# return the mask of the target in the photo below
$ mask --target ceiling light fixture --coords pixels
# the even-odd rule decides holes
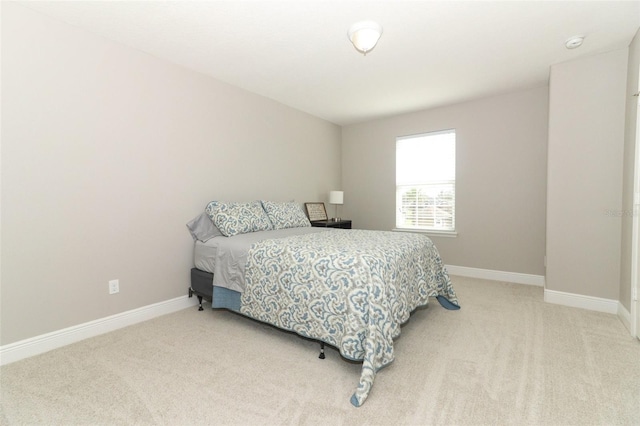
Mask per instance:
[[[354,24],[349,28],[348,35],[349,39],[357,50],[365,55],[375,47],[382,33],[382,26],[373,21],[362,21]]]
[[[581,46],[584,40],[584,36],[576,36],[569,38],[565,43],[566,48],[569,49],[573,49],[577,48]]]

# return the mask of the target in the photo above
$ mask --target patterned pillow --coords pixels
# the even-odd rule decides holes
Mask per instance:
[[[266,201],[262,200],[262,205],[275,229],[281,229],[299,227],[310,227],[311,225],[307,217],[299,204],[294,201],[288,202],[276,202]]]
[[[229,237],[235,235],[253,232],[274,229],[262,206],[260,201],[256,201],[244,203],[229,203],[217,201],[212,201],[207,206],[205,210],[222,234]]]

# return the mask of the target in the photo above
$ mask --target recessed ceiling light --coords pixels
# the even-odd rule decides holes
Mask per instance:
[[[576,36],[569,38],[565,43],[566,48],[569,49],[573,49],[577,48],[581,46],[584,40],[584,36]]]

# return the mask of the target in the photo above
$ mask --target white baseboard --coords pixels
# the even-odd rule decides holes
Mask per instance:
[[[623,323],[627,329],[631,330],[631,318],[629,313],[619,301],[615,300],[544,289],[544,301],[549,303],[613,314],[617,315]],[[453,265],[446,265],[448,272],[452,275],[475,278],[539,286],[545,287],[545,277],[536,275],[499,271],[457,266]]]
[[[545,277],[543,276],[519,273],[483,269],[466,267],[451,265],[446,265],[448,272],[452,275],[456,275],[466,277],[491,280],[538,286],[545,286]]]
[[[86,339],[160,316],[197,305],[197,299],[191,299],[186,296],[182,296],[177,298],[157,303],[96,320],[9,344],[0,347],[0,365],[4,365]]]
[[[631,317],[630,312],[626,310],[622,303],[618,303],[617,315],[618,317],[630,333],[632,330]]]
[[[621,305],[618,300],[607,299],[583,295],[545,289],[544,292],[544,301],[548,303],[556,304],[612,314],[618,314]]]

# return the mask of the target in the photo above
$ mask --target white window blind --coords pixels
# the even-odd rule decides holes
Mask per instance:
[[[396,227],[402,229],[411,229],[431,231],[455,231],[455,129],[412,136],[396,138]]]

